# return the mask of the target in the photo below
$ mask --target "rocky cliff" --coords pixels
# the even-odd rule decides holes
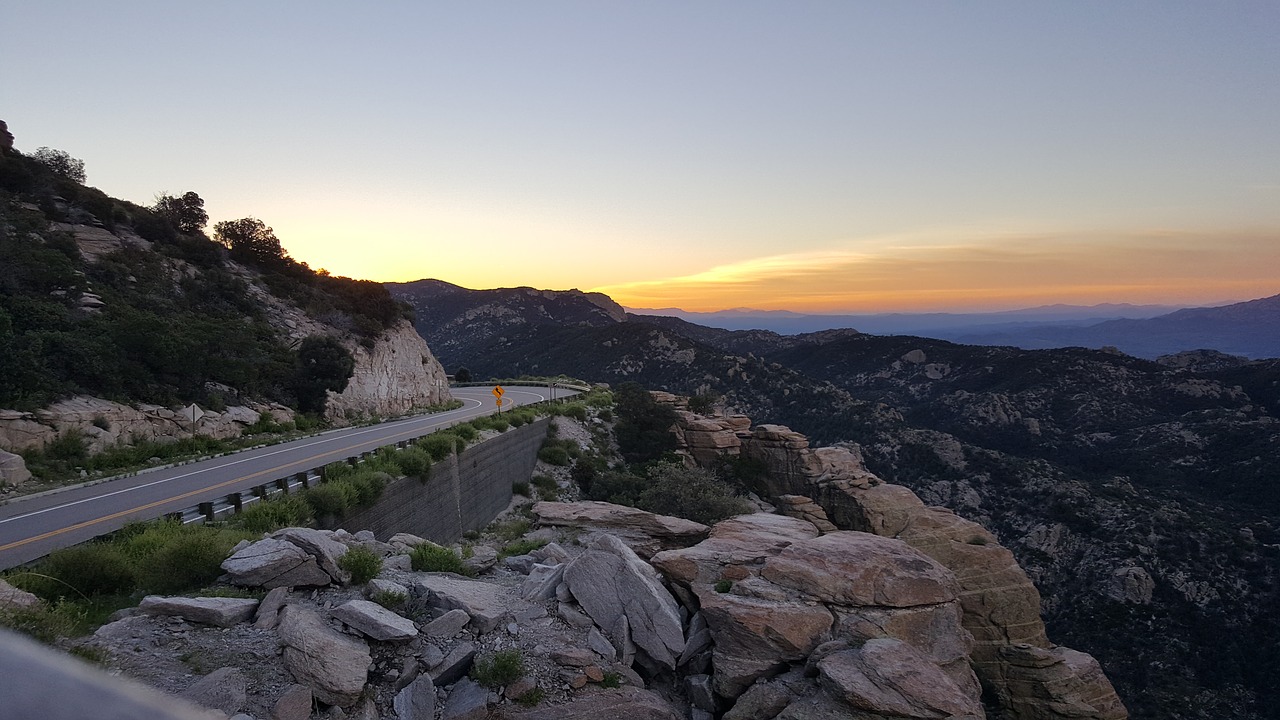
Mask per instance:
[[[371,349],[351,341],[350,347],[356,363],[354,373],[341,394],[330,391],[326,411],[328,418],[337,420],[365,416],[392,416],[404,414],[414,409],[442,403],[451,399],[446,373],[421,336],[408,321],[403,321],[379,337]]]
[[[679,410],[680,421],[674,430],[689,461],[711,466],[722,457],[740,457],[755,461],[762,470],[755,489],[765,497],[775,498],[783,512],[820,525],[872,534],[904,542],[950,571],[955,583],[956,618],[971,637],[971,646],[948,658],[951,664],[962,658],[965,672],[971,666],[1003,712],[1014,718],[1123,718],[1129,715],[1096,661],[1089,655],[1050,643],[1042,621],[1039,592],[1011,554],[988,530],[943,508],[928,507],[906,487],[885,483],[866,469],[855,447],[810,448],[807,438],[782,426],[764,425],[745,431],[742,417],[710,418]],[[938,619],[915,620],[919,627],[938,628],[946,625]],[[834,566],[823,573],[856,574],[856,569]],[[957,677],[953,666],[952,680],[964,688],[963,677]],[[891,624],[883,619],[874,625],[883,628]]]

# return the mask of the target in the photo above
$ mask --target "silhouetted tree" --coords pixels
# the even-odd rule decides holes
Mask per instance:
[[[325,336],[311,336],[304,340],[298,349],[298,364],[293,387],[299,403],[299,409],[305,412],[324,413],[328,391],[341,392],[345,389],[354,370],[355,361],[350,352],[336,339]]]
[[[86,181],[85,166],[83,160],[74,158],[64,151],[41,146],[35,152],[32,157],[58,175],[82,184]]]
[[[615,429],[621,455],[629,463],[643,463],[660,458],[664,453],[676,450],[675,436],[669,431],[677,418],[675,411],[668,406],[657,403],[645,388],[635,382],[621,384],[614,393],[615,408],[618,418]]]
[[[180,197],[174,197],[164,193],[158,194],[153,210],[171,223],[178,232],[185,234],[193,234],[203,229],[209,220],[208,215],[204,208],[204,201],[197,193],[188,191]]]
[[[267,265],[278,264],[285,256],[282,247],[273,230],[260,220],[251,217],[237,220],[220,222],[214,225],[215,240],[230,249],[233,258]]]
[[[456,382],[463,383],[471,382],[472,378],[470,370],[465,367],[459,367],[454,374],[454,378]]]

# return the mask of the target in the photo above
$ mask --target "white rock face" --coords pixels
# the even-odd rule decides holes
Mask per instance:
[[[24,459],[20,456],[0,450],[0,481],[15,486],[20,485],[31,478],[31,474],[26,468]]]
[[[445,372],[422,338],[408,321],[402,321],[399,325],[381,336],[372,351],[354,343],[348,347],[355,359],[355,371],[346,388],[341,394],[330,393],[325,415],[332,420],[363,415],[400,415],[417,408],[441,403],[451,399]]]

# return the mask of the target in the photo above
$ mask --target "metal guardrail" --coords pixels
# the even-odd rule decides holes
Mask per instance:
[[[233,516],[256,503],[287,494],[325,482],[324,465],[232,493],[211,501],[207,501],[165,515],[166,518],[176,520],[184,524],[219,521]],[[356,467],[367,458],[388,447],[404,449],[420,438],[442,429],[436,428],[431,431],[410,439],[384,445],[356,456],[347,457],[345,462]],[[570,389],[585,393],[592,388],[558,383],[557,388]],[[455,387],[488,386],[494,383],[459,383]],[[551,400],[525,404],[520,407],[531,407]],[[446,427],[462,423],[467,420],[460,420]]]

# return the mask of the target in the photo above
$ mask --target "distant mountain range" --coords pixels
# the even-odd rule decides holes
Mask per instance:
[[[743,308],[707,313],[675,309],[630,309],[635,315],[675,317],[708,327],[730,330],[767,330],[786,335],[847,327],[875,335],[912,335],[976,345],[1014,346],[1030,350],[1076,346],[1093,348],[1114,347],[1130,355],[1150,359],[1187,350],[1209,349],[1250,358],[1280,357],[1280,295],[1276,296],[1218,307],[1182,308],[1158,305],[1105,304],[1089,306],[1054,305],[994,313],[904,313],[853,315],[810,315],[784,311],[766,311]]]

